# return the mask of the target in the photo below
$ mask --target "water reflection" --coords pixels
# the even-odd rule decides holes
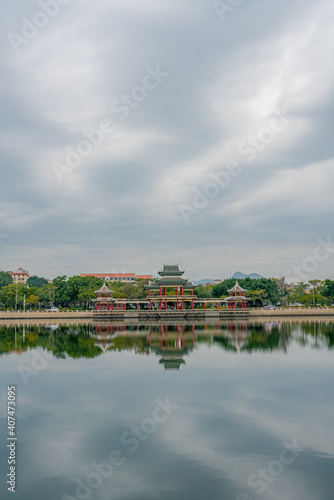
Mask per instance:
[[[18,500],[70,499],[129,500],[166,499],[199,500],[203,498],[237,500],[296,500],[332,500],[332,473],[334,462],[332,419],[334,404],[332,382],[334,375],[333,352],[334,322],[278,322],[216,322],[124,324],[98,323],[30,325],[19,324],[0,327],[0,375],[5,387],[16,384],[18,396]],[[108,477],[103,477],[101,486],[77,493],[78,480],[89,486],[97,464],[106,463],[114,450],[119,450],[126,461]],[[173,404],[173,410],[166,420],[160,410],[156,413],[157,404]],[[286,443],[298,453],[294,462],[288,454],[281,455]],[[0,418],[0,432],[5,436],[7,432],[7,418]],[[7,465],[7,451],[4,445],[0,450],[0,462]],[[1,490],[1,498],[11,498],[11,493]],[[5,390],[1,402],[5,403]]]
[[[179,369],[186,364],[186,358],[201,344],[214,345],[233,353],[277,351],[287,352],[293,342],[303,347],[307,346],[316,349],[331,349],[334,345],[334,323],[329,321],[307,322],[265,322],[232,321],[213,323],[163,323],[132,324],[90,323],[69,325],[65,324],[42,324],[0,326],[0,355],[11,353],[20,354],[32,349],[42,348],[53,354],[55,358],[94,358],[115,351],[132,351],[139,355],[157,355],[164,370]]]

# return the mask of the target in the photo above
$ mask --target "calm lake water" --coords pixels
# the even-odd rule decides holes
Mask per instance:
[[[0,325],[1,421],[1,474],[0,499],[13,498],[13,493],[7,491],[6,478],[8,471],[7,386],[16,386],[16,415],[17,439],[15,446],[16,500],[72,500],[76,499],[175,500],[333,500],[334,488],[334,322],[221,322],[217,324],[110,325],[106,324],[11,326]]]

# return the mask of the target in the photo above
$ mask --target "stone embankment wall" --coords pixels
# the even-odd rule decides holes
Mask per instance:
[[[319,317],[317,316],[326,317],[334,317],[334,308],[279,308],[275,310],[259,309],[249,309],[249,317],[291,317],[296,316],[301,317]]]
[[[0,321],[4,320],[23,319],[39,319],[43,320],[66,319],[87,319],[92,318],[92,314],[91,311],[73,311],[55,312],[35,311],[37,312],[24,311],[26,312],[20,311],[15,312],[11,311],[0,311]]]
[[[72,311],[48,312],[42,311],[36,312],[24,311],[0,311],[0,322],[20,320],[29,320],[49,322],[60,320],[70,320],[72,324],[76,320],[93,320],[106,319],[111,320],[111,315],[107,318],[102,318],[94,317],[91,311]],[[334,308],[281,308],[276,310],[256,309],[250,309],[248,315],[242,314],[243,318],[269,318],[314,317],[329,317],[334,319]],[[219,311],[213,310],[205,311],[200,310],[198,316],[207,319],[213,319],[217,318],[224,319],[223,309]],[[135,311],[128,311],[123,314],[114,314],[114,319],[120,316],[126,321],[132,319],[140,318],[142,314]],[[160,319],[172,320],[180,317],[180,311],[174,315],[170,311],[166,317],[162,314]],[[189,322],[192,315],[196,316],[193,311],[186,311],[189,315]],[[236,315],[235,319],[240,319],[241,316]],[[228,319],[233,319],[233,315]]]

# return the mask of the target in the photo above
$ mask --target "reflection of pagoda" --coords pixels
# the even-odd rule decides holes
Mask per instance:
[[[237,352],[240,353],[240,351],[246,342],[248,334],[247,330],[248,326],[246,321],[242,322],[230,322],[228,326],[228,336],[231,340],[232,345],[234,345],[236,349]]]
[[[166,312],[168,307],[168,302],[172,302],[176,310],[184,310],[185,301],[190,301],[192,309],[194,309],[194,290],[195,286],[185,278],[181,278],[185,271],[181,271],[179,265],[167,265],[163,264],[161,269],[158,273],[161,277],[156,281],[150,282],[146,288],[149,290],[149,309],[152,310],[152,302],[158,302],[160,310],[164,309]],[[174,290],[174,294],[168,294],[168,289]],[[191,295],[184,294],[184,291],[191,291]]]
[[[159,334],[152,331],[152,326],[150,325],[149,343],[151,350],[161,357],[159,364],[163,366],[163,371],[172,370],[181,370],[182,365],[186,365],[186,363],[182,356],[188,355],[193,350],[194,344],[194,325],[192,325],[191,333],[185,333],[184,325],[176,325],[176,332],[173,327],[173,331],[168,330],[168,324],[164,325],[159,325]]]
[[[97,298],[91,301],[96,303],[95,310],[96,311],[113,311],[115,301],[112,297],[113,292],[107,287],[105,283],[104,283],[102,287],[98,290],[94,292],[97,296]]]
[[[102,351],[105,354],[109,348],[114,346],[113,340],[117,337],[117,333],[114,333],[114,329],[112,325],[111,326],[107,325],[100,326],[96,325],[95,328],[95,335],[91,331],[89,335],[91,338],[95,338],[97,340],[94,344],[94,346],[99,347]]]
[[[228,294],[229,292],[231,296],[223,300],[228,303],[229,310],[230,309],[246,309],[247,307],[247,303],[250,299],[246,297],[245,296],[245,292],[248,290],[243,289],[239,284],[236,280],[236,284],[232,289],[228,290]]]
[[[181,365],[184,365],[185,363],[184,359],[181,357],[167,356],[162,357],[159,362],[163,367],[163,371],[170,370],[181,370]]]

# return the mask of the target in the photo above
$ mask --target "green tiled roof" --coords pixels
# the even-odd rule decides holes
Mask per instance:
[[[181,276],[185,272],[180,270],[179,265],[167,265],[163,264],[162,267],[162,269],[157,273],[161,276]]]

